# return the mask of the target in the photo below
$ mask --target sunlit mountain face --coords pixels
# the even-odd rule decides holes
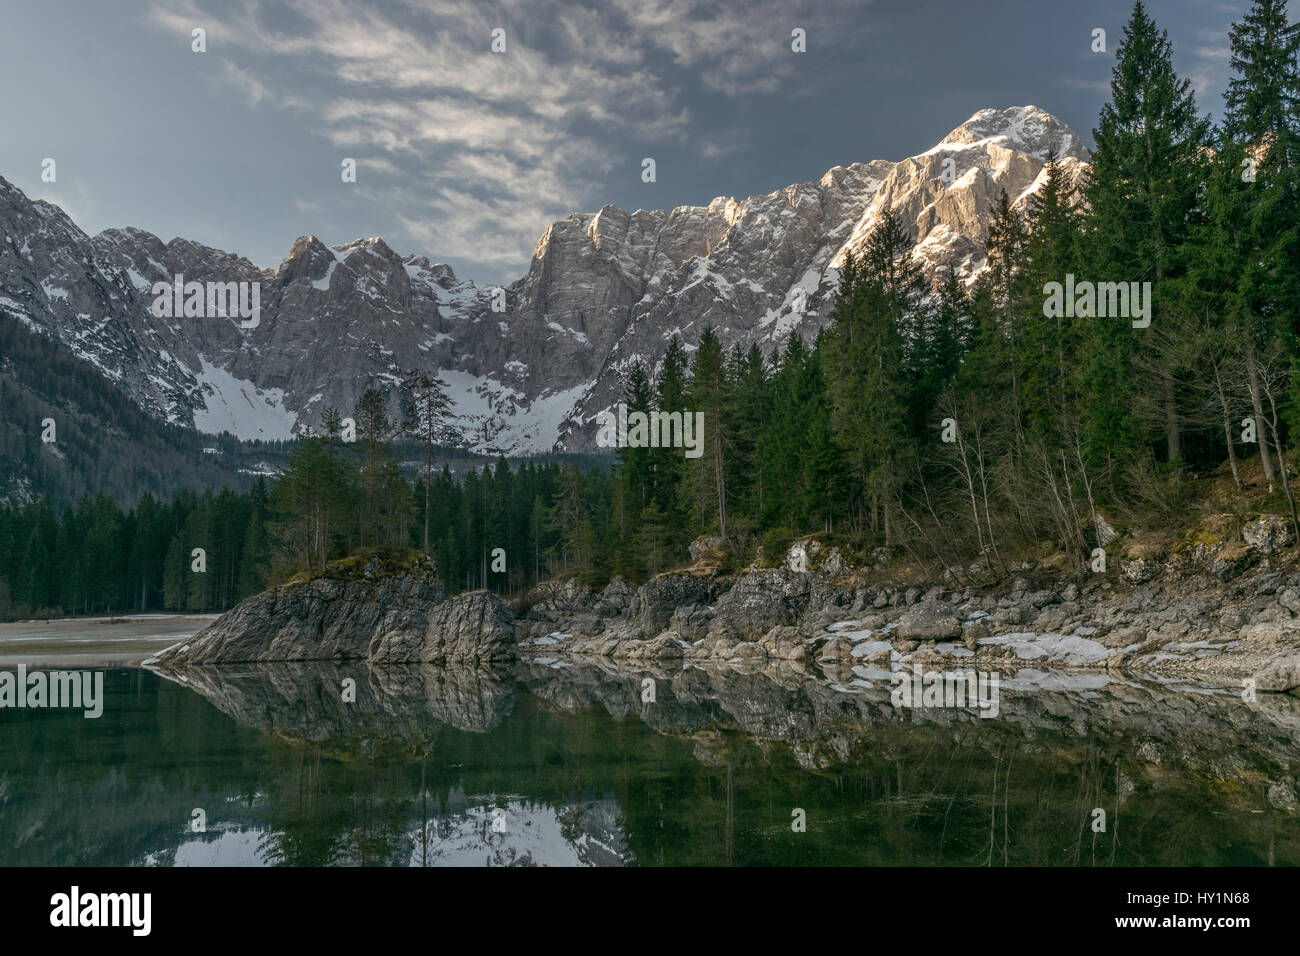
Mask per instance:
[[[794,333],[809,339],[826,324],[845,255],[860,253],[871,230],[886,211],[900,217],[917,241],[913,255],[932,279],[951,273],[970,283],[985,269],[988,224],[1003,190],[1021,211],[1044,184],[1044,161],[1055,155],[1073,184],[1085,174],[1090,156],[1080,136],[1053,115],[1032,106],[980,110],[925,152],[898,162],[878,160],[830,169],[813,181],[738,200],[723,196],[701,205],[630,213],[612,205],[555,222],[539,238],[526,274],[503,285],[479,284],[419,255],[401,254],[374,236],[330,247],[312,235],[300,237],[276,269],[260,269],[246,258],[181,238],[166,242],[138,228],[110,229],[90,237],[59,207],[32,199],[0,178],[0,311],[56,342],[89,364],[157,420],[249,440],[279,441],[320,425],[328,407],[351,411],[364,387],[383,385],[398,411],[402,378],[411,367],[439,374],[447,384],[453,409],[440,439],[476,452],[513,454],[595,450],[595,417],[619,400],[631,364],[657,368],[674,335],[691,348],[705,326],[715,327],[724,346],[778,348]],[[228,284],[259,289],[256,325],[223,296],[209,315],[209,288]]]

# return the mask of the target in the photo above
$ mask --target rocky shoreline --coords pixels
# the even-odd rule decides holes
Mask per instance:
[[[1159,680],[1200,681],[1249,693],[1300,691],[1300,570],[1279,560],[1291,542],[1280,519],[1260,519],[1242,528],[1240,540],[1198,541],[1163,555],[1119,555],[1114,572],[1062,574],[1052,566],[1015,565],[1011,579],[987,585],[957,583],[951,569],[938,584],[912,569],[884,565],[871,569],[851,567],[837,550],[805,538],[792,544],[779,567],[727,570],[709,541],[696,542],[690,567],[658,575],[638,587],[617,578],[596,592],[575,578],[549,581],[532,591],[514,612],[488,591],[469,592],[446,599],[429,561],[416,555],[337,562],[317,577],[289,583],[247,600],[190,639],[158,653],[150,665],[364,660],[374,665],[417,663],[477,666],[528,660],[601,659],[669,665],[709,661],[816,671],[836,681],[870,684],[904,668],[937,671],[975,669],[1033,682],[1059,671],[1109,672]]]
[[[1300,570],[1278,565],[1278,554],[1289,542],[1279,521],[1245,528],[1243,541],[1200,545],[1164,557],[1122,558],[1115,573],[1065,576],[1023,564],[1009,582],[982,587],[904,580],[885,583],[868,571],[848,567],[838,553],[805,539],[790,548],[783,567],[721,573],[700,552],[693,567],[660,575],[637,589],[617,579],[597,593],[573,580],[546,583],[535,591],[533,604],[515,625],[521,648],[528,657],[603,657],[633,661],[785,662],[844,679],[881,677],[901,668],[932,670],[967,668],[1000,672],[1072,670],[1121,672],[1160,679],[1200,680],[1268,693],[1300,689]]]

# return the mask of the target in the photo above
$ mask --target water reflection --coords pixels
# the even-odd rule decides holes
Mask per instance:
[[[34,865],[397,865],[988,864],[992,865],[1279,864],[1300,862],[1295,800],[1300,700],[1270,695],[1251,705],[1225,689],[1190,684],[1154,685],[1089,674],[1085,680],[1027,670],[1007,678],[998,719],[981,719],[975,710],[893,707],[887,681],[849,672],[834,679],[792,668],[625,669],[611,665],[543,660],[508,671],[290,664],[189,668],[182,672],[109,671],[104,717],[94,722],[60,710],[0,712],[0,863]],[[1106,831],[1094,831],[1097,809],[1105,811]],[[194,810],[202,810],[204,831],[193,830]]]

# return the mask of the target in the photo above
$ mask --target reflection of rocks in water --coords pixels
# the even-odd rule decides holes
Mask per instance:
[[[351,666],[320,663],[287,663],[192,667],[166,673],[207,698],[216,707],[245,726],[315,742],[358,735],[397,740],[418,737],[444,724],[473,733],[490,730],[512,711],[513,703],[513,676],[510,670],[455,668],[418,665],[371,668],[360,661]],[[345,700],[344,681],[355,681],[355,701]]]
[[[636,718],[655,730],[671,734],[690,734],[699,727],[711,724],[711,705],[707,702],[679,699],[674,689],[674,679],[683,671],[653,666],[635,672],[616,665],[606,658],[561,668],[526,660],[520,665],[520,679],[530,693],[552,709],[575,716],[598,704],[615,719]],[[653,689],[654,703],[645,699]]]
[[[1004,676],[998,717],[986,720],[975,708],[894,707],[887,679],[859,676],[846,683],[823,679],[780,661],[762,667],[738,665],[649,666],[641,670],[606,659],[563,661],[523,660],[513,672],[419,666],[375,668],[299,663],[190,668],[177,676],[223,711],[247,726],[313,742],[355,736],[402,741],[418,738],[443,725],[476,732],[490,730],[513,710],[516,680],[549,711],[573,716],[598,708],[618,720],[635,720],[662,734],[694,740],[696,758],[708,764],[723,762],[737,732],[761,745],[782,744],[804,770],[819,771],[851,765],[865,756],[894,758],[917,741],[951,740],[951,751],[976,749],[991,754],[1011,747],[1044,755],[1093,748],[1105,759],[1122,760],[1130,777],[1155,782],[1167,773],[1238,783],[1255,803],[1285,810],[1298,786],[1293,767],[1300,735],[1300,700],[1262,695],[1258,703],[1244,703],[1238,694],[1208,685],[1140,683],[1102,674],[1051,674],[1026,669]],[[356,679],[356,702],[343,701],[343,680]]]
[[[524,662],[521,678],[533,695],[565,713],[579,713],[586,706],[599,706],[616,718],[634,717],[660,732],[697,738],[697,757],[712,764],[720,758],[709,742],[722,732],[738,730],[758,742],[783,741],[804,769],[821,770],[844,764],[864,748],[881,752],[909,729],[932,736],[935,727],[953,738],[954,748],[976,747],[989,752],[1011,746],[1048,751],[1085,744],[1133,762],[1153,779],[1170,770],[1247,784],[1278,806],[1295,785],[1293,768],[1300,742],[1300,701],[1288,697],[1261,696],[1258,703],[1246,703],[1233,691],[1187,682],[1159,684],[1121,680],[1098,674],[1053,675],[1026,669],[1005,679],[998,718],[981,718],[975,709],[905,708],[891,704],[889,681],[860,679],[849,685],[814,678],[789,667],[690,666],[684,669],[633,670],[605,659],[559,668]],[[654,703],[642,701],[643,680],[654,679]]]

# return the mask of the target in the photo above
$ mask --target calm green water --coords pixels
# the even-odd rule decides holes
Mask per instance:
[[[1300,822],[1284,807],[1300,766],[1300,709],[1291,697],[1247,705],[1231,694],[1200,687],[1160,688],[1093,677],[1003,694],[1000,717],[982,720],[969,711],[896,710],[881,687],[838,685],[819,676],[691,669],[657,673],[655,702],[642,701],[643,673],[533,663],[506,674],[292,665],[191,670],[186,684],[139,669],[106,670],[104,716],[94,721],[68,710],[0,710],[0,865],[497,865],[1046,864],[1050,865],[1289,864],[1300,862]],[[339,688],[349,676],[357,682],[356,701],[345,703]],[[1094,807],[1107,812],[1107,832],[1092,832]],[[193,831],[194,810],[202,810],[206,831]]]

